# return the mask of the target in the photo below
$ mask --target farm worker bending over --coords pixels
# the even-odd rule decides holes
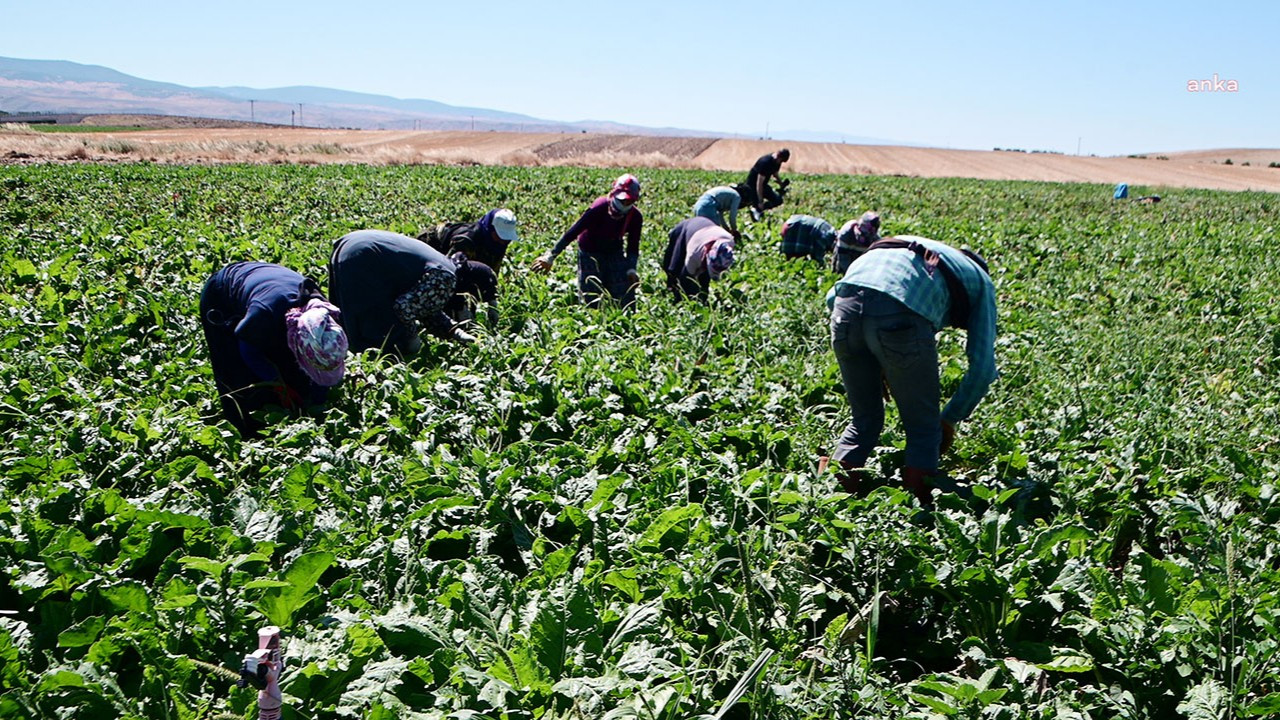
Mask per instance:
[[[680,302],[685,295],[705,303],[708,298],[710,281],[721,277],[734,263],[734,238],[730,231],[703,217],[695,217],[681,221],[668,233],[669,241],[664,254],[663,267],[667,276],[667,286],[673,293],[676,302]]]
[[[831,250],[836,240],[836,234],[832,225],[823,219],[807,215],[792,215],[781,227],[781,242],[778,249],[789,259],[809,257],[821,263],[827,252]]]
[[[769,185],[769,179],[778,178],[780,186],[785,188],[786,183],[780,178],[781,165],[789,160],[790,154],[789,149],[783,148],[773,153],[762,156],[754,163],[747,176],[746,185],[751,194],[750,202],[753,219],[758,221],[762,216],[763,211],[779,206],[784,202],[782,196]]]
[[[537,259],[531,268],[536,272],[550,271],[556,257],[575,239],[578,244],[578,286],[580,300],[593,308],[599,307],[602,292],[607,291],[612,298],[624,307],[630,307],[634,302],[634,292],[639,280],[636,270],[642,226],[642,214],[635,205],[640,195],[640,184],[632,174],[624,174],[615,181],[609,193],[596,199],[582,215],[564,234],[551,250]]]
[[[971,415],[997,375],[994,354],[996,330],[995,289],[980,257],[925,238],[901,236],[877,242],[853,261],[843,277],[827,295],[832,342],[852,416],[833,456],[845,471],[840,480],[846,489],[856,493],[858,479],[867,477],[855,469],[863,467],[881,435],[884,419],[882,376],[896,403],[906,437],[906,462],[901,474],[905,487],[927,505],[931,502],[930,478],[938,475],[939,456],[950,449],[957,424]],[[968,367],[954,396],[941,411],[936,333],[946,325],[965,329]]]
[[[739,236],[736,221],[741,202],[741,196],[735,188],[728,186],[717,186],[706,191],[698,198],[693,207],[693,216],[698,217],[708,218],[721,227],[727,229],[735,239]]]
[[[871,244],[879,239],[880,216],[871,210],[862,215],[860,219],[847,221],[836,234],[835,252],[833,254],[832,271],[843,274],[856,256],[867,249]]]
[[[495,273],[499,272],[509,244],[518,240],[516,215],[510,209],[495,209],[488,212],[475,223],[449,223],[438,225],[419,235],[419,239],[447,256],[462,253],[466,258],[486,265]]]
[[[372,348],[392,351],[404,358],[415,354],[421,349],[420,328],[440,338],[474,342],[475,338],[454,323],[445,310],[458,291],[475,293],[473,273],[492,275],[492,270],[478,263],[468,263],[462,267],[422,241],[401,234],[379,230],[362,230],[347,234],[336,241],[329,265],[331,295],[335,301],[345,306],[343,317],[353,353]]]
[[[348,340],[340,324],[340,310],[326,301],[315,282],[286,267],[262,262],[239,262],[224,267],[209,278],[201,292],[200,315],[224,416],[245,435],[255,435],[263,425],[248,414],[272,403],[289,410],[324,407],[328,388],[339,384],[343,378]]]

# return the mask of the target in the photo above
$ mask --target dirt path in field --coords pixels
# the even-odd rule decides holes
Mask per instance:
[[[382,165],[425,164],[698,168],[744,174],[757,157],[785,145],[793,151],[785,172],[890,175],[1069,182],[1128,183],[1140,192],[1147,187],[1186,187],[1280,192],[1280,167],[1280,150],[1243,149],[1173,153],[1145,158],[1068,156],[1054,154],[725,139],[595,134],[335,130],[262,126],[229,128],[188,127],[112,133],[41,133],[0,125],[0,163],[74,162],[247,163],[362,163]]]

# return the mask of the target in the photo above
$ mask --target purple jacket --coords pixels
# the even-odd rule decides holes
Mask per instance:
[[[638,208],[633,208],[621,218],[614,218],[609,213],[609,196],[601,196],[595,200],[583,214],[564,234],[551,251],[552,258],[558,255],[576,238],[580,250],[593,254],[617,254],[623,252],[623,235],[627,236],[625,254],[629,259],[638,257],[642,223],[642,215]]]

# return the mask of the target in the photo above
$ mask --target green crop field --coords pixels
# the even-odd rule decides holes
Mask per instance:
[[[744,718],[1221,718],[1280,714],[1280,263],[1274,259],[1280,200],[1275,194],[1168,190],[1159,206],[1114,202],[1105,186],[798,175],[786,211],[746,228],[735,265],[707,307],[669,302],[657,267],[666,233],[706,187],[736,178],[707,172],[644,170],[643,294],[634,313],[577,306],[568,254],[546,278],[523,271],[610,183],[618,170],[409,167],[168,167],[141,165],[0,166],[0,716],[7,718],[245,718],[255,713],[255,690],[239,689],[208,665],[237,669],[263,624],[286,631],[285,718],[519,719]],[[382,228],[413,234],[434,222],[473,218],[498,205],[516,210],[523,236],[502,276],[501,319],[474,347],[432,342],[409,364],[357,357],[324,419],[281,417],[269,438],[242,442],[220,418],[195,306],[203,280],[225,263],[248,258],[279,262],[326,282],[331,241],[354,228]],[[895,487],[852,498],[816,466],[847,419],[821,299],[836,278],[813,264],[783,261],[773,250],[778,224],[793,209],[842,222],[872,207],[883,212],[886,233],[911,233],[975,247],[988,257],[999,296],[998,379],[943,466],[975,487],[972,500],[945,495],[931,513]],[[964,373],[963,335],[942,334],[944,394]],[[903,438],[893,413],[873,466],[889,474],[901,461]]]

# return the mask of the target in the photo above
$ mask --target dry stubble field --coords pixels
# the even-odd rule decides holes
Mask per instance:
[[[126,132],[49,134],[17,126],[0,127],[0,163],[144,161],[189,164],[254,163],[348,163],[382,165],[425,164],[542,166],[663,167],[745,172],[757,156],[787,144],[794,153],[785,170],[800,173],[860,174],[1065,182],[1128,183],[1133,186],[1280,191],[1280,168],[1267,166],[1280,161],[1280,150],[1252,149],[1215,150],[1140,157],[1098,157],[1035,153],[733,139],[590,134],[342,130],[262,126],[246,128],[174,128]]]

